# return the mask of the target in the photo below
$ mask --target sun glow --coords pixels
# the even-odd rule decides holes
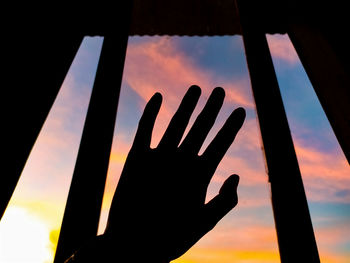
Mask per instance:
[[[26,210],[22,208],[12,206],[7,209],[0,223],[0,262],[5,263],[48,263],[52,257],[52,249],[50,249],[50,245],[49,230],[45,223],[39,218],[31,214]]]

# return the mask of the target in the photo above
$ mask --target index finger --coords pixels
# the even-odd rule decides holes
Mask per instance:
[[[138,147],[145,148],[150,147],[151,140],[154,124],[160,108],[162,102],[162,98],[161,94],[157,92],[152,97],[147,104],[145,108],[141,118],[139,122],[138,128],[135,136],[132,148]]]

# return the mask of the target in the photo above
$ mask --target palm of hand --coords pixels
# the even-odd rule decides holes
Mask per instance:
[[[161,104],[161,94],[154,95],[147,105],[140,122],[134,143],[126,161],[111,207],[106,233],[119,243],[122,242],[127,247],[133,246],[137,248],[138,253],[154,257],[159,262],[168,262],[182,255],[205,234],[212,229],[219,220],[237,204],[236,188],[238,183],[238,175],[233,175],[227,179],[216,197],[205,205],[205,199],[208,185],[219,163],[234,139],[244,120],[245,114],[243,109],[239,109],[233,112],[215,138],[205,151],[202,156],[198,156],[198,152],[205,138],[213,124],[223,102],[224,92],[221,88],[215,88],[206,105],[183,142],[178,146],[188,122],[200,95],[200,89],[193,85],[187,93],[157,148],[151,150],[150,143],[153,125]]]

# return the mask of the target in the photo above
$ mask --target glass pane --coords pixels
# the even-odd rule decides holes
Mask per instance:
[[[232,211],[206,236],[176,262],[206,263],[223,262],[279,262],[277,243],[269,194],[269,188],[265,171],[250,84],[241,36],[230,37],[133,37],[129,39],[122,87],[118,111],[116,128],[103,207],[100,229],[100,234],[104,231],[109,206],[127,154],[132,142],[140,116],[147,101],[157,90],[163,94],[163,104],[156,123],[153,136],[152,146],[156,147],[171,117],[177,108],[183,96],[190,85],[197,84],[202,88],[202,95],[198,106],[192,117],[189,128],[202,108],[212,89],[217,86],[223,87],[226,92],[225,102],[217,120],[202,149],[210,142],[232,110],[240,106],[247,109],[247,119],[242,129],[216,172],[208,191],[208,201],[217,194],[223,182],[229,175],[236,173],[240,175],[239,196],[239,205]]]
[[[102,38],[85,38],[66,77],[54,104],[31,152],[9,205],[0,223],[0,262],[5,263],[21,262],[40,263],[47,263],[52,262],[56,246],[70,183],[74,167],[93,82],[102,42]]]
[[[320,256],[322,262],[349,262],[350,254],[350,168],[333,132],[326,116],[298,57],[287,35],[268,35],[268,41],[271,51],[289,123],[299,163],[310,210]]]

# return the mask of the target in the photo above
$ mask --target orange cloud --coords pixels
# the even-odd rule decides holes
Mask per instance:
[[[211,231],[205,236],[193,247],[181,257],[173,262],[179,263],[186,262],[193,262],[197,263],[202,262],[214,263],[221,262],[272,262],[279,262],[279,256],[275,231],[273,226],[268,227],[268,226],[257,225],[256,221],[254,226],[250,220],[248,224],[233,220],[231,222],[227,222],[223,224],[221,222]]]
[[[240,219],[234,218],[219,224],[183,256],[174,262],[176,263],[189,262],[244,262],[279,262],[279,256],[277,238],[274,226],[259,225],[258,221],[251,218],[246,218]],[[316,234],[320,257],[322,262],[330,263],[339,262],[346,263],[348,258],[346,253],[341,253],[337,252],[337,247],[341,244],[347,241],[349,234],[349,227],[345,225],[335,226],[327,228],[317,229]]]
[[[347,262],[350,255],[350,250],[348,253],[344,252],[340,253],[338,249],[342,246],[346,246],[349,241],[350,231],[349,225],[346,221],[342,223],[338,224],[332,223],[334,224],[322,227],[314,227],[314,231],[320,256],[322,262],[327,262],[331,263],[340,262]],[[331,218],[332,222],[336,222],[337,218]]]
[[[227,249],[205,248],[193,248],[184,255],[178,259],[172,262],[177,263],[230,263],[234,262],[239,263],[258,263],[262,262],[269,263],[275,263],[280,262],[278,251],[249,250],[233,250]]]
[[[121,140],[119,136],[114,137],[114,141],[111,152],[109,165],[106,184],[103,202],[102,209],[108,210],[112,200],[114,193],[116,187],[124,165],[126,158],[132,144]]]
[[[230,248],[236,250],[264,250],[269,251],[277,249],[277,238],[273,222],[271,226],[260,225],[258,220],[253,221],[246,218],[244,220],[238,218],[231,218],[230,222],[227,221],[225,224],[221,224],[217,225],[215,229],[210,232],[198,246],[224,248]]]
[[[267,35],[268,44],[269,46],[272,57],[283,60],[284,61],[291,65],[294,65],[299,62],[299,59],[297,54],[292,43],[287,35],[282,35],[276,34],[274,35]]]

